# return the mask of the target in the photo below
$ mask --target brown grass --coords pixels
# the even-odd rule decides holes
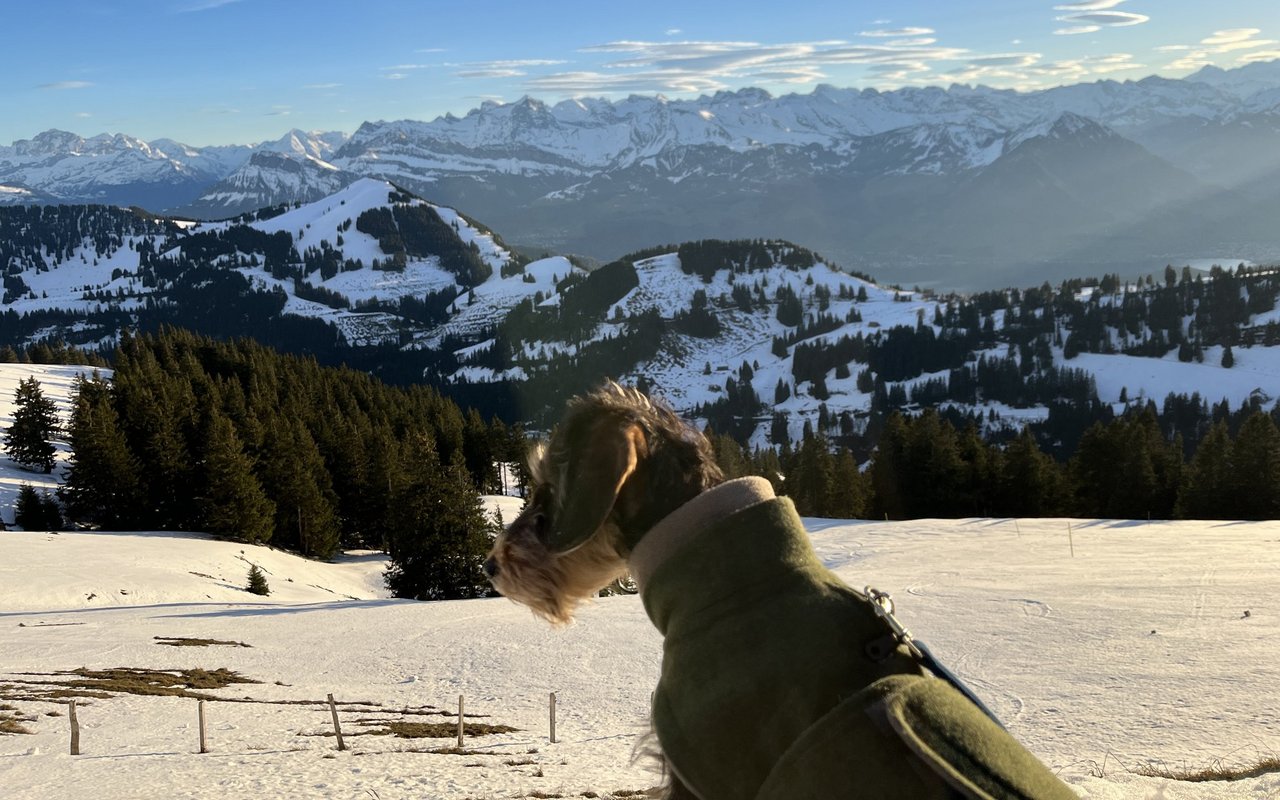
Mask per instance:
[[[161,670],[122,668],[95,670],[81,668],[66,672],[32,674],[51,680],[31,680],[11,679],[9,684],[0,686],[4,699],[17,700],[51,700],[74,697],[106,699],[118,694],[130,694],[152,696],[172,696],[211,700],[226,699],[191,690],[196,689],[219,689],[236,684],[256,684],[261,683],[224,668],[215,669]]]
[[[251,646],[242,642],[198,638],[155,636],[156,644],[181,647],[231,646],[235,647],[250,648]]]
[[[1227,767],[1220,761],[1216,761],[1209,766],[1202,769],[1174,768],[1164,764],[1150,763],[1129,770],[1135,774],[1147,777],[1154,777],[1187,782],[1231,781],[1258,777],[1271,773],[1280,772],[1280,757],[1270,756],[1261,759],[1256,763],[1241,767]]]
[[[10,706],[0,706],[0,734],[31,734],[34,732],[20,723],[25,722],[33,722],[34,718],[18,714],[14,708]]]
[[[371,735],[393,735],[400,738],[451,738],[457,735],[457,722],[433,723],[398,721],[386,721],[377,723],[386,727],[372,729],[365,732]],[[480,736],[514,732],[519,729],[503,725],[492,725],[485,723],[464,722],[464,736]]]

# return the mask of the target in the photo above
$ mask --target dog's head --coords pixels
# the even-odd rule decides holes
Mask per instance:
[[[577,605],[626,573],[626,555],[654,522],[722,479],[706,438],[667,408],[634,389],[609,382],[593,392],[570,401],[567,414],[547,443],[535,447],[530,456],[532,484],[528,502],[520,515],[497,539],[484,568],[497,590],[556,624],[569,621]]]

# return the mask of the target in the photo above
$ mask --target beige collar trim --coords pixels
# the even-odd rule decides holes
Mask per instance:
[[[633,579],[642,591],[656,570],[683,545],[729,515],[775,498],[772,486],[766,479],[758,477],[746,477],[725,482],[697,496],[665,517],[646,533],[629,556],[628,563]]]

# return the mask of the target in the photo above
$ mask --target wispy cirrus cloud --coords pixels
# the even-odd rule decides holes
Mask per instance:
[[[569,94],[635,92],[712,92],[750,81],[795,84],[813,83],[827,77],[826,70],[837,67],[862,66],[885,79],[897,80],[906,75],[929,71],[931,63],[968,56],[968,49],[938,46],[930,28],[905,28],[869,31],[870,43],[830,40],[809,42],[767,43],[744,41],[615,41],[579,49],[581,53],[605,58],[598,68],[530,77],[524,84],[527,90]]]
[[[527,69],[535,67],[559,65],[569,63],[563,60],[545,59],[517,59],[513,60],[499,60],[480,62],[471,62],[458,65],[449,65],[463,68],[453,73],[455,77],[468,78],[499,78],[522,77],[528,74]]]
[[[1272,60],[1278,56],[1275,50],[1258,50],[1265,47],[1270,48],[1280,43],[1276,40],[1259,38],[1260,28],[1233,28],[1216,31],[1195,45],[1177,44],[1155,47],[1156,52],[1180,53],[1178,58],[1166,65],[1166,69],[1191,71],[1207,65],[1224,63],[1241,65],[1258,61]],[[1254,51],[1247,53],[1238,51]]]
[[[1097,32],[1105,28],[1127,27],[1142,24],[1150,20],[1149,16],[1137,13],[1110,10],[1122,4],[1126,0],[1083,0],[1079,2],[1064,3],[1053,6],[1054,11],[1070,12],[1055,17],[1055,21],[1067,24],[1053,31],[1055,35],[1077,35]]]
[[[303,86],[304,89],[311,90],[330,90],[342,87],[343,83],[319,83],[315,84],[308,84]]]
[[[62,81],[40,84],[37,88],[44,90],[72,90],[89,88],[95,85],[91,82],[78,80],[70,80],[66,81]]]
[[[936,32],[933,29],[921,27],[906,27],[895,29],[877,29],[860,32],[859,36],[878,38],[905,37],[931,35]]]

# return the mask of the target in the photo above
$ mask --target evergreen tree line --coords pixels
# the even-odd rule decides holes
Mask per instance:
[[[746,451],[728,434],[710,433],[718,460],[728,478],[752,474],[768,478],[779,493],[791,496],[802,514],[827,517],[873,519],[1066,516],[1130,519],[1280,519],[1280,412],[1255,410],[1242,418],[1220,418],[1213,422],[1193,456],[1186,458],[1181,434],[1166,435],[1152,403],[1105,423],[1095,422],[1084,434],[1073,457],[1059,463],[1042,449],[1030,427],[1001,445],[984,440],[975,423],[959,427],[931,409],[915,417],[890,414],[867,464],[860,468],[852,449],[833,446],[828,438],[807,423],[799,445]]]
[[[78,524],[117,530],[199,530],[246,542],[266,543],[316,558],[330,558],[339,548],[384,547],[393,559],[387,582],[399,596],[426,598],[479,596],[488,590],[479,566],[489,545],[492,524],[483,513],[478,492],[500,490],[496,462],[523,460],[524,436],[496,421],[489,424],[427,388],[395,389],[353,370],[319,367],[314,360],[280,355],[247,339],[221,343],[179,329],[165,329],[154,335],[124,336],[115,355],[115,372],[110,382],[96,375],[76,384],[67,434],[73,451],[62,492],[67,518]]]

